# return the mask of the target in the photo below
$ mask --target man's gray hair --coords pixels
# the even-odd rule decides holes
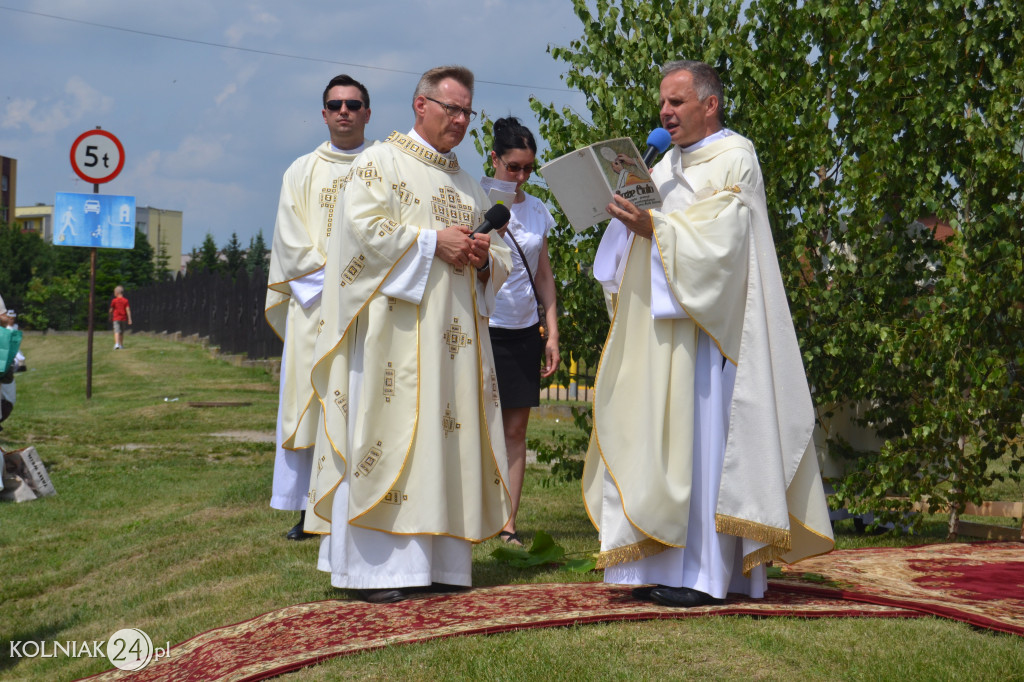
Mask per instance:
[[[724,106],[724,89],[718,73],[710,66],[704,62],[692,60],[676,60],[665,64],[660,71],[663,78],[675,72],[682,70],[689,72],[692,76],[695,89],[700,100],[703,101],[714,94],[718,99],[720,116]]]
[[[467,88],[472,97],[474,88],[474,75],[468,68],[456,65],[450,65],[433,68],[423,74],[414,92],[414,99],[419,96],[433,96],[437,94],[440,83],[444,80],[450,78]]]

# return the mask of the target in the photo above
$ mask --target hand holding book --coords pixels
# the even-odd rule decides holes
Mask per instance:
[[[624,198],[643,211],[661,206],[661,199],[646,166],[659,149],[652,140],[657,136],[653,133],[648,139],[649,151],[643,158],[630,138],[617,138],[592,144],[555,159],[541,168],[541,173],[572,226],[579,232],[614,216],[607,209],[612,204],[614,194]],[[660,135],[655,142],[662,143]]]

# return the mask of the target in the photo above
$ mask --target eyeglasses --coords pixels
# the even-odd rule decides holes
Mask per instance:
[[[344,100],[330,100],[325,103],[326,108],[331,111],[340,111],[343,104],[347,107],[349,111],[359,111],[363,106],[363,102],[358,99],[346,99]]]
[[[509,164],[499,157],[498,158],[510,174],[517,174],[521,172],[525,172],[528,175],[533,173],[536,169],[536,165],[534,164],[523,165],[515,164]]]
[[[477,114],[474,110],[467,108],[463,108],[456,105],[445,103],[428,96],[424,95],[425,99],[433,102],[443,107],[446,113],[450,118],[455,119],[460,113],[464,115],[468,121],[473,121]]]

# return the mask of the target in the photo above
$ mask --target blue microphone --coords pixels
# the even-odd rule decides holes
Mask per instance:
[[[657,155],[666,151],[671,143],[671,134],[665,129],[660,127],[651,131],[647,139],[647,149],[642,158],[645,166],[649,168]]]

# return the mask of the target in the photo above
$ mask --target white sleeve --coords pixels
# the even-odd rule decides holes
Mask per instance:
[[[683,319],[689,317],[671,291],[657,245],[652,244],[651,255],[651,311],[652,319]]]
[[[307,309],[314,304],[319,301],[322,294],[324,282],[324,267],[321,268],[301,277],[294,279],[289,282],[289,286],[293,296],[303,309]]]
[[[596,254],[593,269],[594,276],[601,284],[607,293],[617,293],[624,271],[626,260],[625,255],[627,254],[632,241],[633,235],[622,222],[616,219],[612,219],[605,231]]]
[[[426,229],[420,231],[415,248],[410,248],[388,276],[382,285],[380,290],[382,294],[400,299],[417,305],[421,302],[435,253],[437,233],[433,230]]]

